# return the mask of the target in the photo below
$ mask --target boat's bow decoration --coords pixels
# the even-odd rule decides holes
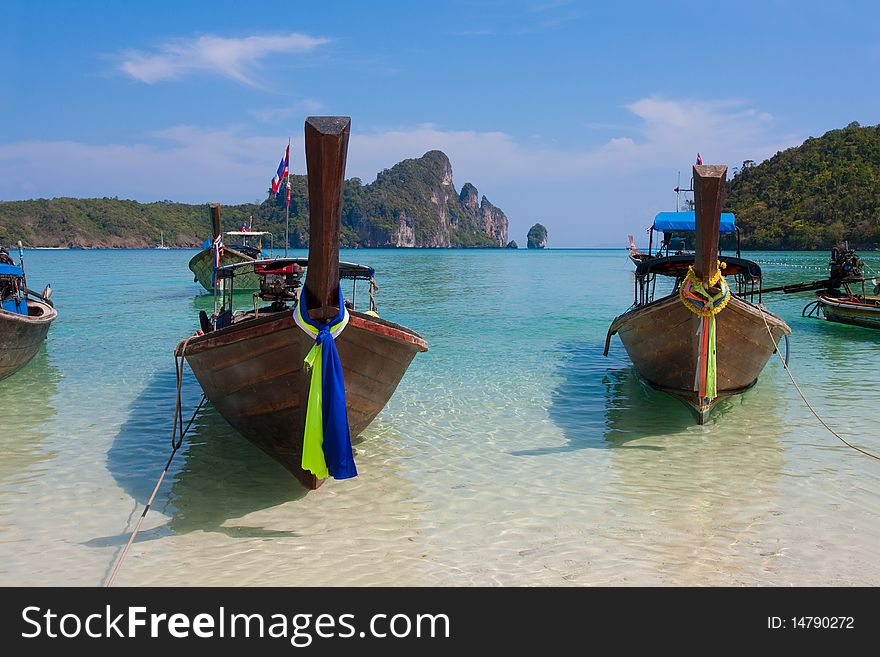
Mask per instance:
[[[698,352],[694,388],[703,405],[707,405],[717,397],[716,344],[716,315],[724,309],[730,299],[730,290],[721,272],[721,263],[717,258],[718,242],[721,230],[721,206],[723,202],[723,187],[726,177],[727,167],[696,165],[694,169],[695,220],[696,246],[695,263],[688,268],[688,272],[680,287],[680,298],[686,307],[701,318],[697,335]]]
[[[348,324],[349,314],[345,306],[341,288],[337,286],[339,313],[328,321],[314,320],[310,318],[306,299],[304,294],[294,311],[294,320],[299,327],[316,341],[303,361],[311,371],[303,443],[302,470],[311,472],[320,480],[332,476],[336,479],[352,478],[357,475],[352,449],[347,412],[343,370],[335,341]]]
[[[183,353],[207,397],[224,418],[246,438],[289,470],[307,488],[316,489],[327,476],[339,479],[357,476],[351,443],[385,407],[416,353],[427,351],[427,342],[414,331],[379,317],[374,304],[375,272],[372,267],[339,261],[339,241],[344,173],[350,122],[347,117],[309,117],[305,127],[306,162],[308,171],[310,236],[308,258],[261,259],[224,264],[217,268],[213,315],[200,314],[201,332],[178,345],[177,354]],[[369,285],[369,310],[358,310],[358,283]],[[253,295],[236,295],[241,277],[254,276]]]
[[[701,424],[707,421],[711,409],[721,397],[742,392],[752,386],[782,337],[791,333],[787,324],[761,306],[761,270],[757,264],[739,257],[720,257],[719,236],[736,230],[732,214],[725,223],[722,212],[726,166],[698,165],[693,168],[694,213],[659,213],[653,228],[667,234],[671,231],[685,231],[694,233],[694,253],[658,254],[637,264],[633,307],[613,321],[606,339],[606,354],[613,334],[618,334],[640,376],[651,385],[681,399],[695,411]],[[658,275],[672,281],[672,291],[658,300],[654,298]]]
[[[717,395],[716,350],[716,315],[725,308],[730,298],[730,289],[719,269],[707,288],[696,276],[692,265],[679,290],[679,297],[686,308],[701,318],[697,335],[699,344],[698,365],[695,377],[695,388],[704,404],[710,403]],[[715,293],[711,292],[712,287],[719,290]]]

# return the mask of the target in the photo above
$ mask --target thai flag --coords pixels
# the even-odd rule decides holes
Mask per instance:
[[[276,196],[280,195],[282,182],[289,173],[289,144],[285,151],[285,154],[278,167],[275,177],[273,177],[271,184],[271,189]]]
[[[702,165],[702,159],[700,154],[698,151],[696,159],[696,165]]]

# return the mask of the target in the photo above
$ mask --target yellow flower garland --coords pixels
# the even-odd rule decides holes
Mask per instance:
[[[692,312],[702,317],[708,317],[716,315],[727,306],[731,296],[729,286],[720,271],[727,267],[725,262],[718,261],[718,269],[709,282],[710,286],[720,285],[721,291],[716,295],[711,295],[703,286],[701,281],[697,278],[693,265],[689,265],[687,274],[679,289],[679,298],[683,305]],[[685,294],[691,290],[706,300],[706,306],[701,308],[694,304]]]

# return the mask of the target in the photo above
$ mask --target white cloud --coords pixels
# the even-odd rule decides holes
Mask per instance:
[[[194,202],[217,200],[227,203],[262,199],[286,142],[280,138],[247,136],[241,129],[207,130],[192,126],[176,126],[152,136],[153,143],[113,144],[101,145],[64,141],[45,142],[33,141],[0,146],[0,171],[5,179],[0,182],[0,199],[61,196],[92,197],[116,196],[146,201],[167,199]],[[47,155],[52,159],[54,175],[48,177],[38,172]]]
[[[735,165],[746,159],[762,160],[779,150],[800,142],[797,137],[776,134],[772,116],[749,107],[743,101],[667,100],[656,97],[647,97],[626,106],[627,110],[641,120],[641,125],[630,134],[613,137],[599,146],[586,148],[566,148],[553,141],[531,137],[521,140],[502,132],[449,131],[432,124],[389,130],[353,137],[350,161],[363,175],[373,167],[380,168],[405,157],[417,157],[427,150],[440,149],[448,154],[454,166],[457,181],[472,178],[476,181],[506,182],[514,178],[536,181],[583,180],[597,176],[618,175],[623,172],[661,168],[671,169],[687,166],[700,151],[704,160]]]
[[[372,182],[377,172],[405,158],[419,157],[428,150],[441,149],[451,158],[457,187],[469,180],[509,215],[512,237],[519,237],[536,219],[551,224],[554,245],[616,244],[617,234],[637,233],[659,209],[669,209],[676,172],[688,170],[698,150],[706,163],[728,163],[732,168],[746,159],[760,160],[801,141],[800,137],[778,134],[772,118],[740,101],[671,100],[648,96],[627,106],[626,110],[639,119],[639,127],[595,147],[565,148],[552,141],[531,136],[520,139],[503,132],[456,131],[429,124],[358,133],[356,120],[349,150],[347,174]],[[150,143],[97,145],[67,141],[0,144],[0,199],[64,196],[116,196],[146,201],[168,199],[192,202],[217,201],[235,203],[263,198],[288,136],[259,134],[241,125],[216,130],[182,124],[152,135]],[[295,134],[291,150],[291,171],[302,173],[305,169],[301,134]],[[45,176],[46,157],[50,157],[57,175]]]
[[[282,35],[257,35],[240,38],[227,38],[211,35],[200,36],[190,41],[178,39],[160,43],[153,52],[128,50],[121,53],[119,67],[125,73],[135,79],[148,84],[181,77],[194,72],[208,72],[222,75],[239,82],[250,85],[254,84],[251,75],[258,62],[270,55],[286,53],[307,53],[324,44],[329,43],[329,39],[297,33]]]

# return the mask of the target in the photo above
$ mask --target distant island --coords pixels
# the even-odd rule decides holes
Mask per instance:
[[[374,183],[365,185],[356,177],[345,182],[341,238],[343,247],[505,247],[508,243],[508,219],[502,210],[496,207],[468,181],[458,193],[454,186],[450,161],[443,152],[433,149],[419,158],[405,160],[379,173]],[[148,203],[112,198],[56,198],[0,202],[0,244],[11,244],[20,240],[30,247],[103,248],[149,248],[157,245],[163,232],[166,247],[199,247],[211,232],[207,203],[194,205],[167,201]],[[238,229],[253,216],[255,230],[272,231],[276,246],[283,244],[285,228],[285,202],[269,193],[264,202],[223,206],[221,216],[224,230]],[[291,179],[290,236],[291,246],[296,248],[308,246],[307,176],[293,175]]]
[[[535,223],[530,229],[527,234],[527,249],[542,249],[547,246],[548,234],[547,228],[539,223]]]
[[[862,127],[854,121],[845,128],[830,131],[818,138],[809,138],[801,145],[781,152],[759,164],[749,161],[744,162],[728,185],[725,209],[736,213],[744,249],[792,249],[796,250],[829,249],[845,239],[856,249],[874,249],[880,247],[880,126]]]

